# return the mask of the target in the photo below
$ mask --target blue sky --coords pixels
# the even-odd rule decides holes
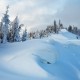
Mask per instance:
[[[16,15],[18,15],[21,23],[24,23],[27,28],[30,29],[36,27],[37,29],[42,28],[44,28],[46,25],[53,24],[54,19],[58,21],[60,18],[61,20],[65,27],[66,25],[66,28],[69,24],[74,25],[80,27],[80,8],[79,10],[80,6],[80,0],[0,0],[0,20],[1,18],[2,17],[4,12],[5,12],[5,7],[8,5],[10,5],[9,16],[10,14],[10,19],[13,21]]]

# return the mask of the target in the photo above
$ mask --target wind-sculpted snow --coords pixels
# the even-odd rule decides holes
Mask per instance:
[[[1,44],[0,47],[0,80],[80,80],[80,40],[78,39],[76,39],[76,35],[70,33],[65,30],[63,30],[58,34],[52,34],[50,37],[42,39],[28,40],[25,42],[18,43],[13,43]],[[71,35],[68,35],[69,34]]]

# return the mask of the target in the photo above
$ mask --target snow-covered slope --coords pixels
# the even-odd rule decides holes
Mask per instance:
[[[61,30],[59,34],[52,34],[50,37],[42,39],[28,40],[25,42],[18,43],[14,43],[0,44],[0,80],[80,80],[80,61],[79,63],[80,57],[80,40],[78,39],[76,39],[76,35],[73,34],[68,32],[64,29],[62,30]]]

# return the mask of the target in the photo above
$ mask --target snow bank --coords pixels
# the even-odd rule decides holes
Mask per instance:
[[[62,31],[58,34],[51,35],[50,37],[42,39],[28,40],[26,42],[18,43],[19,42],[15,43],[10,44],[10,43],[5,44],[1,44],[0,47],[0,80],[80,80],[80,61],[79,63],[80,57],[80,40],[78,40],[76,39],[74,34],[70,33],[65,30],[60,30]]]

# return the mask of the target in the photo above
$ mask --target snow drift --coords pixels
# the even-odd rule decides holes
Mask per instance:
[[[78,39],[76,39],[76,35],[73,34],[68,32],[64,29],[58,34],[52,34],[50,37],[42,39],[28,40],[25,42],[17,43],[19,42],[15,43],[0,44],[0,80],[80,80],[80,61],[79,63],[80,57],[80,40]]]

